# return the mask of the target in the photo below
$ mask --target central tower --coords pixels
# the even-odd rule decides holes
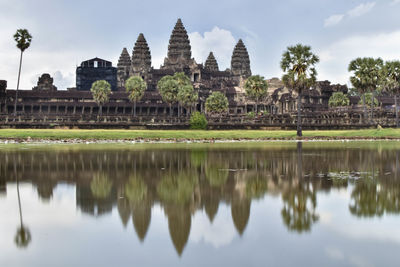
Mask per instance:
[[[169,42],[167,59],[165,57],[164,64],[161,69],[171,69],[175,71],[182,71],[186,67],[190,66],[193,61],[191,58],[191,47],[188,35],[186,30],[180,18],[178,20],[173,30]]]

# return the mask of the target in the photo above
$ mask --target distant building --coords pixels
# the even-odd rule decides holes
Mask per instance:
[[[117,68],[113,67],[111,62],[96,57],[96,58],[81,62],[81,66],[77,67],[76,72],[76,89],[80,91],[89,91],[93,83],[94,82],[100,80],[105,80],[110,83],[112,91],[117,91]]]

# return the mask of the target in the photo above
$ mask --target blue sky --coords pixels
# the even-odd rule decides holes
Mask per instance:
[[[245,0],[211,0],[193,1],[189,0],[149,1],[99,0],[95,1],[81,0],[58,1],[52,0],[0,0],[0,79],[8,79],[8,88],[15,88],[18,68],[19,52],[15,46],[12,36],[18,28],[27,28],[33,36],[32,45],[24,55],[21,89],[31,89],[41,73],[47,72],[54,76],[56,85],[61,90],[75,85],[75,69],[80,62],[97,56],[111,61],[116,64],[123,47],[127,47],[130,54],[139,32],[143,32],[150,46],[153,66],[158,68],[166,55],[169,37],[178,17],[182,18],[191,40],[192,54],[198,63],[204,62],[209,51],[213,51],[222,70],[230,67],[230,59],[233,48],[239,37],[243,39],[249,51],[253,73],[262,75],[268,78],[282,76],[279,64],[283,52],[287,46],[299,43],[310,45],[321,60],[317,67],[319,80],[330,80],[335,83],[348,83],[347,65],[351,59],[360,56],[381,57],[386,60],[400,59],[400,0],[300,0],[265,1]]]

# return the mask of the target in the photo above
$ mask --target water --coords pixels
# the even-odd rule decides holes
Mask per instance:
[[[400,245],[400,144],[396,142],[371,142],[287,143],[190,144],[138,145],[4,145],[0,146],[0,266],[398,266]]]

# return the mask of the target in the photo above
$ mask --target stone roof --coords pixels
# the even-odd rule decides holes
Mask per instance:
[[[212,71],[219,71],[218,63],[217,62],[213,54],[213,52],[210,52],[210,53],[205,63],[205,69]]]
[[[123,48],[122,52],[119,58],[117,65],[118,70],[121,70],[125,68],[129,68],[131,64],[131,61],[130,56],[126,48]]]
[[[231,62],[231,70],[233,75],[238,75],[247,77],[251,76],[250,61],[248,52],[242,40],[240,39],[236,45],[233,52]]]
[[[180,18],[178,20],[173,30],[169,41],[168,52],[168,59],[173,62],[175,62],[179,59],[182,59],[188,61],[191,59],[191,48],[189,38],[186,30]]]

